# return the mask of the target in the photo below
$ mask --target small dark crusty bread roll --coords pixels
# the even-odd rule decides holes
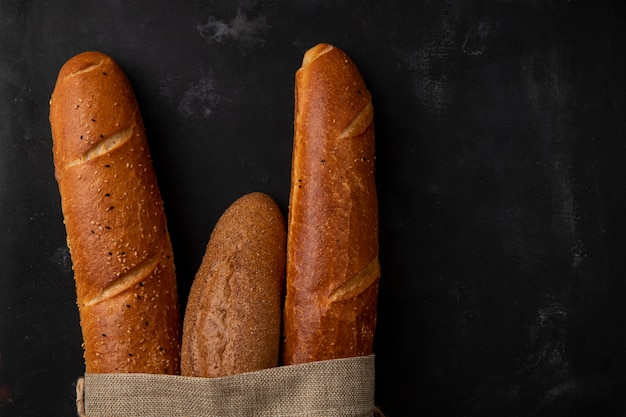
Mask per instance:
[[[86,373],[152,373],[179,374],[181,324],[172,250],[161,197],[150,157],[143,124],[134,93],[128,80],[118,65],[107,55],[97,52],[84,52],[70,59],[60,70],[50,103],[50,119],[53,141],[54,162],[74,274],[84,345]]]
[[[284,339],[282,359],[284,364],[291,364],[372,354],[376,320],[377,293],[380,270],[378,258],[378,212],[374,170],[375,146],[371,96],[356,66],[344,52],[329,44],[318,44],[305,53],[302,66],[296,73],[295,88],[295,124],[288,223],[286,294],[284,313]]]
[[[278,366],[281,328],[282,300],[284,289],[286,234],[284,217],[274,200],[266,194],[256,192],[240,197],[220,217],[210,237],[205,254],[191,289],[185,313],[181,357],[181,372],[184,376],[207,377],[219,377]]]

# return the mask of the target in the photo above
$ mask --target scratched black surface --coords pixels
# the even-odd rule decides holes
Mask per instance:
[[[116,59],[130,77],[141,105],[173,238],[182,304],[217,216],[236,198],[250,191],[266,191],[287,209],[293,118],[293,75],[305,50],[318,42],[332,42],[353,56],[373,94],[376,113],[382,275],[377,340],[377,403],[388,416],[623,416],[626,408],[626,156],[626,7],[619,1],[548,0],[544,1],[431,0],[427,1],[205,1],[159,2],[2,0],[0,8],[0,416],[74,416],[74,381],[83,371],[80,332],[71,271],[51,157],[48,102],[59,68],[71,56],[85,50],[101,50]]]

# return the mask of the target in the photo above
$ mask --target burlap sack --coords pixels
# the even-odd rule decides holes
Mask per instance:
[[[80,417],[110,417],[114,416],[137,417],[243,417],[248,416],[271,417],[371,417],[377,413],[374,404],[374,355],[363,357],[324,361],[298,365],[278,367],[261,371],[220,378],[198,378],[177,376],[138,374],[87,374],[77,383],[77,408]]]

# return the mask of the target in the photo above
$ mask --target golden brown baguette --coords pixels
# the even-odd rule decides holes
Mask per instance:
[[[284,293],[286,237],[284,217],[276,204],[268,195],[261,193],[251,193],[236,200],[221,216],[212,233],[202,262],[192,286],[185,314],[181,358],[182,375],[200,377],[217,377],[270,368],[278,365],[281,328],[282,298]]]
[[[84,345],[86,371],[90,373],[112,373],[119,372],[176,374],[180,372],[180,318],[172,250],[161,197],[150,157],[143,124],[132,87],[121,69],[110,57],[98,52],[86,52],[73,57],[61,68],[50,103],[50,119],[53,141],[55,172],[60,191],[68,244],[72,259]]]
[[[378,259],[378,213],[374,171],[375,148],[374,143],[373,110],[371,97],[357,68],[349,57],[341,50],[328,44],[320,44],[305,52],[302,67],[296,72],[295,95],[295,125],[288,221],[287,272],[283,357],[283,364],[291,364],[372,354],[375,329],[378,286],[380,271]]]

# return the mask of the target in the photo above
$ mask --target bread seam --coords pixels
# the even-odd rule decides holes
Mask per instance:
[[[224,299],[219,302],[220,307],[216,312],[210,299],[208,300],[210,309],[205,321],[212,323],[216,330],[216,336],[213,342],[216,347],[216,354],[214,357],[214,367],[222,369],[224,361],[224,353],[229,347],[231,343],[228,331],[227,317],[228,313],[228,309],[222,307],[225,305],[230,305],[230,301],[232,293],[232,279],[235,272],[233,259],[237,254],[228,256],[224,263],[228,268],[228,273],[221,276],[218,274],[213,278],[216,280],[223,280],[224,284]],[[194,365],[199,359],[197,355],[193,355]]]

